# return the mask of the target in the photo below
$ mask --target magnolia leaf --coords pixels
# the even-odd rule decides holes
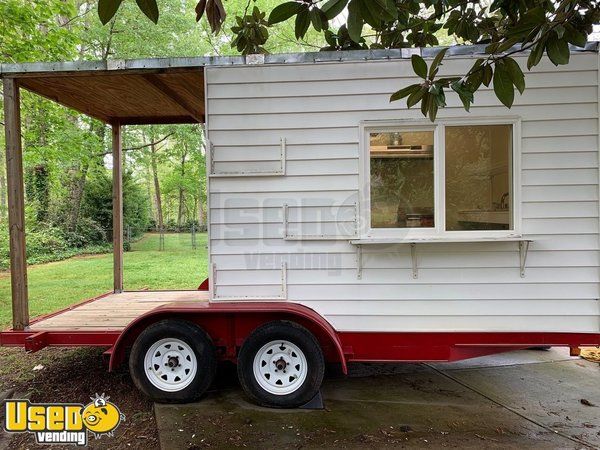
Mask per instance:
[[[98,14],[102,24],[104,25],[108,23],[115,15],[119,8],[123,0],[99,0],[98,7]]]
[[[328,20],[332,19],[339,15],[345,8],[348,3],[348,0],[329,0],[323,5],[321,9],[325,14]]]
[[[492,81],[493,71],[490,65],[485,65],[482,70],[483,72],[482,81],[485,86],[489,86],[491,81]]]
[[[420,89],[421,89],[421,85],[419,84],[414,84],[406,87],[392,94],[390,98],[390,102],[399,100],[415,92]]]
[[[514,101],[514,92],[513,83],[510,76],[508,72],[502,64],[498,64],[500,65],[496,65],[493,77],[493,85],[494,91],[497,97],[503,104],[509,108],[511,107]]]
[[[564,38],[570,43],[581,48],[585,47],[587,40],[587,36],[582,32],[578,30],[572,25],[570,23],[566,23],[565,26]]]
[[[431,122],[434,122],[437,115],[438,109],[438,104],[437,97],[433,98],[430,94],[428,101],[428,115]]]
[[[532,49],[527,61],[527,67],[529,71],[540,62],[544,52],[545,44],[544,42],[538,42]]]
[[[521,38],[517,37],[514,37],[507,39],[498,46],[496,50],[497,53],[501,53],[509,49],[519,42]]]
[[[427,91],[427,87],[421,87],[420,89],[416,90],[410,94],[407,100],[407,107],[410,108],[419,102]]]
[[[156,24],[159,18],[159,12],[156,0],[136,0],[137,5],[141,10],[150,20]]]
[[[295,35],[296,39],[302,39],[305,35],[309,27],[310,23],[309,11],[307,7],[303,7],[303,10],[297,14],[295,22]]]
[[[222,4],[222,0],[207,0],[206,8],[205,12],[212,32],[216,34],[220,31],[222,25],[226,17],[226,13]]]
[[[566,40],[560,39],[556,33],[552,32],[549,37],[546,44],[546,49],[548,56],[552,62],[555,66],[561,65],[568,64],[570,57],[570,51]]]
[[[429,72],[429,78],[432,79],[436,70],[441,63],[448,49],[449,48],[445,48],[443,49],[437,53],[430,67]]]
[[[467,86],[459,80],[458,80],[451,84],[451,88],[458,94],[460,99],[463,104],[465,110],[469,113],[470,106],[474,99],[473,92],[467,88]]]
[[[504,61],[504,65],[509,74],[510,77],[515,87],[519,90],[520,94],[524,93],[525,86],[525,82],[524,75],[519,65],[514,59],[510,58],[506,58]]]
[[[421,101],[421,112],[423,116],[427,116],[428,111],[430,103],[431,103],[431,95],[427,92],[425,92]]]
[[[196,21],[200,21],[205,11],[207,1],[205,0],[200,0],[196,6],[195,8],[196,16]]]
[[[282,22],[297,14],[305,8],[304,4],[294,1],[290,1],[281,4],[275,7],[271,12],[268,19],[269,24],[272,25]]]
[[[360,13],[360,7],[359,0],[351,0],[348,6],[348,15],[347,24],[349,37],[355,42],[357,43],[360,41],[362,32],[363,24],[363,19]]]
[[[415,73],[420,77],[424,79],[426,79],[427,75],[427,65],[423,58],[419,55],[413,54],[411,57],[412,66]]]
[[[313,26],[317,32],[320,32],[325,28],[322,19],[321,15],[321,11],[317,8],[315,7],[310,10],[309,15],[311,22]],[[324,22],[327,23],[327,21]]]

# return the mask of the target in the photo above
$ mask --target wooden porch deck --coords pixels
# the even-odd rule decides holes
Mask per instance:
[[[35,332],[64,330],[73,331],[121,331],[136,318],[153,309],[163,305],[175,302],[208,302],[208,291],[136,291],[107,295],[97,299],[77,305],[69,309],[36,321],[31,324],[30,329]]]

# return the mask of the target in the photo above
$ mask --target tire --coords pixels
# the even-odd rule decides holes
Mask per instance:
[[[239,352],[237,370],[240,383],[248,396],[258,405],[280,408],[294,408],[307,403],[317,394],[323,380],[325,365],[322,351],[317,340],[308,330],[293,322],[276,321],[260,326],[247,337]],[[282,377],[281,372],[285,373]]]
[[[129,360],[130,373],[136,387],[153,401],[164,403],[182,403],[194,401],[201,397],[210,386],[215,376],[217,361],[214,346],[209,336],[199,327],[189,322],[174,320],[164,320],[150,326],[141,333],[133,345]]]

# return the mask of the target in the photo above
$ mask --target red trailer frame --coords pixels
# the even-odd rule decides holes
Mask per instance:
[[[87,332],[76,327],[60,329],[44,329],[44,321],[76,312],[81,308],[103,299],[113,299],[117,308],[120,294],[107,293],[62,310],[33,319],[28,330],[11,329],[0,332],[0,346],[22,347],[29,352],[35,352],[49,346],[60,347],[100,347],[108,349],[105,354],[109,359],[109,370],[113,370],[123,362],[126,349],[130,347],[141,332],[150,325],[166,319],[178,319],[196,323],[209,334],[218,350],[219,359],[236,362],[239,349],[248,335],[259,326],[270,321],[283,320],[293,321],[305,327],[317,337],[328,362],[340,364],[343,372],[347,372],[347,364],[354,362],[403,362],[452,361],[537,346],[566,346],[574,349],[581,346],[596,346],[600,341],[600,334],[586,333],[444,332],[409,332],[405,333],[389,332],[351,332],[337,331],[320,315],[310,308],[297,303],[272,301],[238,303],[190,302],[174,302],[158,306],[140,315],[120,329],[95,329]],[[147,293],[160,299],[161,291]]]

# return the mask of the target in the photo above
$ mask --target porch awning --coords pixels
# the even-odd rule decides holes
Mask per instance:
[[[107,123],[124,125],[141,124],[204,123],[204,70],[202,66],[177,67],[169,67],[168,60],[154,60],[150,67],[127,68],[125,62],[63,63],[47,63],[4,66],[0,72],[2,77],[15,79],[20,87]]]

